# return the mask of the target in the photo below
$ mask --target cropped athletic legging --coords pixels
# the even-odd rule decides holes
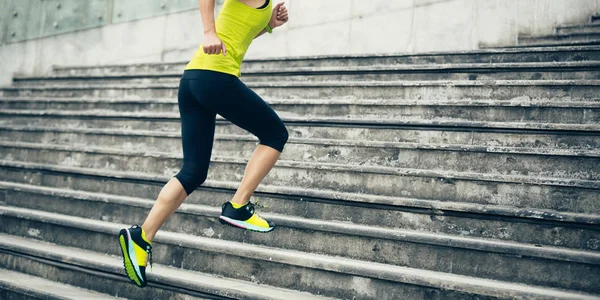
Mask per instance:
[[[259,143],[281,152],[288,138],[288,132],[282,121],[270,106],[235,76],[220,72],[205,70],[185,70],[180,82],[178,94],[178,104],[180,113],[183,155],[183,167],[175,176],[183,186],[188,196],[206,180],[209,166],[214,137],[216,113],[259,138]]]

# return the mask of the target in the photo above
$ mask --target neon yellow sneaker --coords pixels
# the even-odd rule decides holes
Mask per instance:
[[[130,280],[135,283],[139,287],[144,287],[147,285],[147,281],[145,272],[148,261],[150,262],[150,267],[152,264],[152,249],[151,242],[147,239],[143,230],[140,226],[135,225],[128,229],[122,229],[119,234],[119,240],[122,252],[125,271]]]
[[[250,202],[242,206],[241,205],[229,202],[225,202],[222,207],[222,212],[219,221],[223,224],[231,225],[237,227],[253,231],[262,232],[268,232],[273,230],[275,226],[272,222],[266,220],[259,216],[255,211],[254,205]]]

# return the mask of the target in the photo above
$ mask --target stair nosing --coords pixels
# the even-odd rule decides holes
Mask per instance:
[[[268,74],[293,73],[318,73],[336,72],[343,73],[358,73],[365,72],[370,73],[393,72],[398,72],[402,73],[409,72],[450,71],[461,73],[468,72],[472,70],[485,70],[538,69],[553,69],[555,72],[573,68],[592,67],[596,67],[600,66],[600,61],[587,60],[587,61],[545,62],[519,62],[497,63],[448,63],[426,64],[404,64],[382,65],[363,66],[337,67],[332,66],[322,67],[297,67],[295,68],[285,67],[243,71],[243,74],[252,76]],[[131,74],[112,72],[108,74],[96,75],[89,74],[85,75],[56,75],[34,76],[17,75],[13,76],[13,81],[50,80],[60,80],[71,79],[75,80],[90,79],[137,78],[160,77],[168,77],[181,76],[183,72],[170,71],[164,72],[158,71],[156,72],[144,72]]]
[[[492,87],[517,86],[600,86],[600,80],[590,79],[557,79],[555,80],[443,80],[423,81],[419,80],[409,81],[396,80],[390,81],[378,81],[374,80],[364,81],[342,81],[338,80],[332,81],[308,82],[291,82],[287,81],[275,82],[250,82],[245,85],[255,88],[295,88],[300,87],[319,88],[342,87],[428,87],[432,86],[443,87],[472,87],[483,86]],[[88,90],[99,89],[103,90],[114,89],[131,89],[138,90],[142,89],[146,90],[151,89],[169,89],[176,90],[180,85],[176,83],[156,83],[152,84],[88,84],[84,86],[62,85],[22,87],[14,86],[0,88],[0,91],[21,90]]]
[[[591,251],[545,245],[541,247],[529,244],[516,242],[483,238],[465,237],[453,235],[404,229],[365,225],[336,221],[304,218],[270,213],[262,213],[268,218],[285,227],[295,227],[306,230],[313,230],[334,233],[407,242],[414,243],[496,253],[501,254],[514,255],[580,263],[600,265],[600,254]],[[68,198],[85,201],[104,203],[122,204],[127,206],[151,208],[154,202],[148,199],[129,197],[99,193],[37,186],[0,181],[0,190],[7,190]],[[183,203],[176,213],[196,215],[217,218],[220,213],[220,208],[203,205]],[[59,215],[62,213],[53,213]]]
[[[572,223],[580,223],[594,225],[600,224],[600,216],[594,214],[567,212],[529,208],[522,208],[494,205],[484,205],[480,204],[416,199],[412,198],[363,194],[322,190],[316,190],[264,185],[257,187],[257,193],[292,195],[329,199],[342,199],[346,201],[360,203],[373,203],[405,207],[414,207],[434,210],[463,212],[479,214],[483,213],[534,220],[545,220]],[[166,183],[171,177],[138,172],[107,172],[102,170],[60,166],[54,165],[0,160],[0,167],[9,167],[21,169],[89,175],[93,176],[148,181]],[[236,182],[206,180],[203,187],[235,190],[240,185]]]
[[[327,170],[333,172],[344,172],[363,173],[398,176],[409,176],[426,177],[439,179],[443,178],[452,180],[456,179],[470,181],[514,183],[522,183],[534,185],[572,187],[600,189],[600,180],[536,176],[504,174],[493,174],[461,171],[420,169],[376,166],[354,165],[335,163],[313,162],[286,160],[279,160],[277,165],[281,167],[320,170]],[[98,155],[132,156],[152,158],[175,159],[183,159],[183,154],[179,153],[142,151],[94,147],[84,147],[72,145],[62,145],[0,141],[0,147],[12,147],[42,150],[88,153]],[[246,165],[248,160],[243,158],[228,156],[211,156],[211,162]]]
[[[252,297],[252,299],[278,299],[287,300],[289,296],[297,296],[292,299],[332,299],[327,297],[313,295],[306,292],[297,291],[261,284],[255,284],[251,282],[230,278],[222,278],[211,274],[155,264],[152,269],[157,268],[162,274],[151,271],[147,273],[150,281],[159,280],[168,284],[179,282],[179,286],[192,284],[194,288],[199,288],[200,291],[227,297]],[[0,233],[0,249],[17,250],[39,257],[52,260],[57,260],[62,263],[92,268],[125,277],[123,273],[123,265],[119,257],[61,245]],[[95,231],[107,234],[106,224],[102,230]],[[107,225],[113,227],[118,226],[114,222]],[[114,233],[116,239],[118,231]],[[69,257],[66,252],[71,252]],[[137,287],[131,285],[132,289]]]
[[[600,150],[586,149],[565,149],[543,148],[520,147],[506,146],[490,146],[471,144],[450,144],[384,141],[360,140],[316,138],[305,138],[289,137],[288,144],[311,145],[348,146],[370,148],[393,148],[411,150],[421,150],[458,152],[489,153],[500,153],[521,155],[542,156],[590,157],[600,157]],[[135,130],[129,129],[116,132],[113,130],[107,130],[95,128],[73,128],[51,127],[21,126],[13,126],[0,124],[0,130],[23,132],[42,132],[122,136],[137,137],[170,138],[181,138],[181,132],[172,132],[166,131],[162,132],[142,130]],[[215,140],[253,142],[259,140],[250,135],[226,134],[215,134]],[[9,142],[0,140],[0,145]],[[16,143],[25,143],[27,142],[13,141]]]
[[[600,98],[596,99],[564,101],[550,100],[533,100],[529,97],[518,97],[514,99],[503,100],[483,99],[456,99],[447,100],[405,99],[369,99],[357,100],[340,98],[323,100],[319,99],[266,99],[266,102],[272,105],[341,105],[376,106],[443,106],[472,107],[476,108],[483,107],[508,107],[531,108],[586,108],[591,109],[600,108]],[[177,105],[177,100],[170,98],[131,98],[121,99],[99,98],[85,98],[25,97],[4,97],[0,96],[0,103],[29,103],[40,104],[56,103],[69,104],[156,104]],[[110,111],[110,109],[94,109],[89,111]],[[70,110],[73,112],[77,112],[81,110]],[[15,109],[18,110],[28,110],[26,109]]]
[[[50,299],[79,300],[83,299],[87,300],[96,299],[125,299],[87,289],[46,279],[38,276],[30,275],[14,271],[4,268],[0,268],[0,274],[3,274],[7,276],[0,276],[0,289],[7,289],[19,293],[35,297],[42,297]],[[31,286],[30,281],[32,280],[44,284],[43,288]],[[81,292],[86,294],[85,298],[81,298]],[[48,290],[49,286],[53,289]]]
[[[379,126],[426,126],[435,128],[440,127],[465,128],[476,128],[508,130],[560,131],[600,132],[600,124],[550,123],[516,122],[497,122],[475,121],[448,120],[426,119],[378,119],[356,118],[332,117],[299,117],[285,116],[281,118],[284,122],[305,123],[316,123],[360,125]],[[106,118],[129,119],[162,120],[180,120],[179,114],[175,112],[171,113],[158,113],[136,112],[119,113],[108,111],[82,112],[76,111],[50,111],[12,110],[0,109],[0,115],[25,116],[45,116],[63,118],[69,117],[78,118]],[[218,116],[217,121],[227,121]]]
[[[600,50],[600,46],[592,45],[594,46],[568,46],[546,47],[531,47],[515,49],[511,48],[494,48],[452,51],[435,51],[416,53],[402,53],[380,54],[367,54],[341,55],[322,55],[306,56],[276,57],[244,60],[248,63],[275,62],[286,62],[300,60],[316,60],[339,59],[355,59],[380,58],[430,56],[435,56],[446,55],[451,56],[481,54],[513,54],[526,53],[549,52],[562,52],[566,51],[570,52],[592,50]],[[79,66],[81,65],[67,66],[54,65],[52,70],[86,69],[93,68],[101,68],[120,67],[125,66],[122,64],[106,64],[108,65]],[[127,66],[149,66],[172,65],[185,65],[189,61],[180,61],[176,62],[144,63],[124,65]]]
[[[467,292],[473,292],[478,291],[481,295],[481,287],[495,288],[484,292],[491,296],[496,295],[499,288],[508,293],[518,291],[531,294],[566,293],[562,295],[582,296],[582,294],[542,287],[485,279],[432,271],[383,264],[331,256],[245,244],[244,247],[239,247],[240,243],[201,237],[190,236],[185,234],[162,231],[157,233],[155,241],[166,244],[222,253],[232,255],[307,268],[323,270],[351,275],[360,276],[437,288],[448,288],[448,284],[454,284],[452,289]],[[61,215],[59,220],[65,223],[71,223],[71,226],[106,234],[116,232],[120,228],[128,225],[115,223],[91,220]],[[34,212],[38,215],[44,215],[47,220],[59,214]],[[0,234],[5,237],[0,240],[0,248],[5,244],[6,235]],[[462,286],[460,290],[456,285]],[[5,212],[5,208],[0,207]],[[31,211],[29,215],[34,215]]]

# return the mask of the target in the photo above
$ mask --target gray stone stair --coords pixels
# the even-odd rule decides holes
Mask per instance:
[[[518,46],[541,46],[545,45],[550,46],[573,45],[596,45],[600,44],[600,32],[586,32],[580,33],[557,34],[545,36],[519,36],[518,41]]]
[[[33,299],[64,300],[68,299],[75,300],[94,300],[117,299],[124,299],[72,286],[59,283],[55,281],[8,270],[0,268],[0,297],[5,300],[20,299]]]
[[[600,46],[562,46],[558,47],[537,47],[475,50],[469,51],[421,53],[412,54],[328,56],[300,57],[251,60],[245,61],[242,67],[242,73],[287,68],[304,68],[341,67],[348,68],[364,66],[390,66],[412,64],[491,64],[512,63],[561,62],[600,61]],[[131,76],[137,74],[158,74],[173,73],[180,74],[188,62],[173,62],[166,63],[122,65],[80,66],[54,66],[52,76],[98,77],[109,76]],[[34,78],[31,76],[24,76],[28,78]]]
[[[283,75],[287,81],[298,81],[302,82],[311,81],[386,81],[407,80],[411,81],[426,80],[501,80],[511,79],[534,80],[589,79],[600,79],[600,61],[561,62],[551,61],[532,63],[493,63],[431,64],[348,66],[294,67],[286,67],[256,70],[249,70],[243,74],[242,80],[246,82],[275,82],[280,80]],[[124,74],[120,73],[108,74],[100,76],[72,75],[60,75],[40,77],[18,76],[13,77],[14,85],[24,87],[31,86],[56,85],[119,84],[125,83],[136,84],[177,83],[182,73],[180,69],[176,71],[150,71]]]
[[[260,200],[263,211],[279,214],[291,214],[312,219],[329,219],[385,227],[421,230],[464,236],[481,237],[503,240],[517,240],[525,243],[596,250],[598,249],[598,233],[594,231],[599,221],[597,215],[544,209],[520,208],[512,206],[490,205],[420,199],[407,197],[380,196],[285,187],[261,185],[256,196]],[[143,173],[121,172],[17,162],[2,161],[1,165],[6,178],[12,182],[33,184],[56,188],[75,189],[79,192],[104,193],[151,199],[155,197],[151,194],[160,190],[157,186],[164,184],[170,177]],[[209,205],[218,207],[234,194],[236,182],[208,180],[198,191],[191,195],[187,203]]]
[[[570,34],[575,33],[579,34],[594,33],[600,33],[600,24],[595,23],[591,23],[591,24],[582,25],[560,26],[556,28],[556,32],[559,34]]]
[[[597,21],[597,16],[592,16],[590,19],[590,23],[586,24],[567,25],[557,26],[554,34],[545,36],[519,36],[516,48],[521,47],[537,47],[544,46],[555,47],[581,45],[600,45],[600,27]]]
[[[340,299],[600,299],[600,151],[600,46],[572,46],[493,49],[445,53],[267,59],[248,61],[243,70],[245,83],[259,94],[282,116],[291,136],[281,159],[253,196],[259,211],[278,224],[278,231],[260,235],[223,226],[217,220],[221,204],[231,198],[241,178],[246,161],[256,144],[256,138],[218,117],[209,180],[190,196],[157,236],[155,251],[156,272],[152,272],[147,296],[124,279],[115,237],[120,227],[143,221],[163,185],[178,171],[182,164],[180,125],[176,97],[178,81],[184,66],[182,62],[123,66],[57,67],[47,76],[16,75],[13,87],[0,88],[0,220],[0,267],[35,276],[60,275],[58,282],[115,296],[130,298],[295,299],[330,297]],[[561,27],[562,35],[590,34],[588,27]],[[94,247],[81,250],[82,241]]]
[[[566,99],[546,100],[532,100],[526,97],[524,99],[502,100],[407,100],[400,99],[368,100],[335,99],[327,100],[295,99],[267,100],[271,107],[276,110],[283,119],[342,119],[346,122],[376,120],[393,123],[397,120],[407,121],[464,122],[478,122],[493,123],[497,122],[516,123],[536,123],[559,124],[600,124],[600,101],[584,101],[577,99],[570,101]],[[0,98],[0,114],[42,112],[46,115],[54,113],[60,114],[78,112],[89,116],[96,112],[101,116],[108,117],[110,112],[114,112],[114,116],[122,116],[137,117],[147,116],[179,119],[178,105],[171,99],[117,101],[106,99],[44,99],[20,98],[4,99]]]
[[[122,268],[122,259],[115,256],[118,250],[118,242],[115,247],[109,241],[113,231],[120,224],[97,222],[79,219],[81,221],[96,225],[95,228],[103,231],[107,238],[106,242],[91,249],[81,249],[80,240],[73,239],[76,234],[85,234],[87,226],[80,222],[79,229],[74,228],[73,232],[61,235],[54,235],[55,239],[40,240],[42,233],[33,228],[24,237],[2,234],[0,244],[0,267],[34,276],[53,276],[55,281],[77,286],[91,290],[98,290],[113,294],[117,294],[128,299],[171,299],[175,298],[194,299],[330,299],[311,294],[228,278],[224,278],[171,266],[157,264],[148,272],[149,286],[143,289],[133,288],[129,282],[121,276]],[[3,218],[9,209],[1,206]],[[61,244],[49,243],[50,240],[64,242]],[[65,247],[66,243],[76,247]],[[89,235],[97,240],[99,236]],[[62,220],[69,220],[65,215]]]
[[[587,274],[586,278],[598,277],[594,266],[600,264],[600,257],[597,253],[556,248],[449,236],[396,229],[391,229],[327,221],[304,219],[292,216],[265,215],[279,224],[279,229],[270,236],[229,230],[218,223],[217,218],[220,212],[218,208],[190,204],[184,206],[163,229],[208,237],[218,236],[222,239],[306,252],[317,253],[422,269],[487,278],[566,288],[582,289],[581,276]],[[48,199],[40,202],[45,204],[44,210],[59,213],[66,213],[88,219],[100,219],[97,212],[113,209],[116,213],[107,218],[112,222],[123,223],[133,216],[143,216],[152,205],[152,201],[97,194],[87,194],[91,198],[86,201],[73,199],[76,193],[51,189],[41,190],[35,187],[11,185],[7,183],[5,187],[26,190],[31,194],[19,195],[19,191],[7,197],[10,206],[41,208],[32,201],[26,204],[16,199],[25,199],[38,191],[65,195],[65,197]],[[24,235],[33,228],[38,228],[42,231],[57,233],[60,229],[42,229],[45,225],[34,226],[31,220],[27,224],[20,218],[11,217],[8,212],[3,221],[10,228],[21,228],[8,233]],[[483,267],[491,263],[516,266],[511,271],[499,269],[489,270]],[[544,269],[549,276],[542,278],[536,273]],[[397,248],[403,249],[403,255],[398,255]],[[470,263],[471,259],[478,263]]]
[[[498,80],[494,81],[373,81],[305,82],[258,82],[246,84],[267,99],[337,99],[341,98],[361,100],[378,99],[397,99],[414,100],[418,99],[435,100],[483,99],[506,100],[524,97],[535,100],[539,99],[556,100],[596,99],[600,88],[600,80]],[[94,85],[78,86],[60,85],[44,87],[9,87],[0,89],[0,97],[50,97],[63,98],[67,97],[84,98],[100,98],[145,99],[165,98],[176,99],[178,84],[124,85]]]
[[[295,289],[316,291],[339,298],[361,297],[361,299],[393,299],[399,295],[408,296],[412,299],[425,299],[436,293],[438,297],[458,299],[470,298],[474,295],[481,295],[487,298],[503,298],[514,297],[582,299],[593,298],[591,295],[579,294],[553,289],[541,289],[526,285],[505,283],[456,275],[381,264],[372,262],[368,263],[350,259],[265,247],[261,247],[204,237],[193,237],[189,235],[165,231],[157,236],[155,249],[163,251],[154,258],[157,263],[165,263],[171,266],[182,266],[186,269],[197,271],[209,270],[218,274],[252,280],[256,274],[262,274],[260,281],[264,284],[284,285]],[[78,245],[78,241],[72,238],[78,236],[90,238],[100,243],[94,250],[101,253],[116,254],[115,247],[107,247],[114,238],[114,234],[123,225],[24,209],[2,207],[3,217],[14,217],[27,223],[30,228],[39,228],[37,238],[60,245],[49,247],[39,252],[59,252],[51,248]],[[21,242],[17,244],[14,240],[23,240],[12,236],[29,236],[27,232],[12,232],[11,237],[2,238],[1,247],[23,251],[26,246]],[[364,285],[380,287],[373,289],[364,289]],[[330,280],[317,280],[325,278]]]
[[[588,159],[590,167],[583,169],[587,160],[579,161],[580,171],[575,168],[570,177],[567,169],[563,177],[546,169],[536,170],[534,165],[531,170],[525,169],[521,174],[507,170],[495,170],[493,166],[480,166],[483,170],[458,164],[449,170],[431,168],[421,169],[416,168],[375,166],[319,162],[280,160],[271,173],[265,178],[264,183],[279,186],[290,186],[344,192],[393,196],[399,193],[419,198],[484,204],[513,205],[533,208],[562,210],[562,202],[568,200],[573,207],[569,211],[595,214],[599,212],[596,202],[598,194],[593,191],[600,187],[597,176],[597,167],[594,163],[596,159]],[[181,166],[180,154],[150,153],[134,151],[94,149],[79,147],[24,145],[3,143],[1,149],[3,156],[11,160],[89,168],[102,168],[118,171],[148,172],[153,174],[166,175],[174,174]],[[236,181],[242,177],[246,160],[235,157],[213,156],[209,173],[209,179],[220,181]],[[481,194],[498,189],[495,193],[488,195]]]

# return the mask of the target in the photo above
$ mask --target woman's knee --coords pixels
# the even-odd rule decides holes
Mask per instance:
[[[271,135],[267,137],[262,137],[264,138],[259,137],[260,141],[260,145],[261,144],[271,147],[280,152],[282,152],[286,143],[287,143],[289,136],[288,130],[284,125],[282,130],[281,130],[276,134]]]
[[[187,195],[189,195],[206,181],[208,172],[208,167],[204,167],[193,163],[184,163],[182,169],[175,176],[180,182],[186,191]]]

